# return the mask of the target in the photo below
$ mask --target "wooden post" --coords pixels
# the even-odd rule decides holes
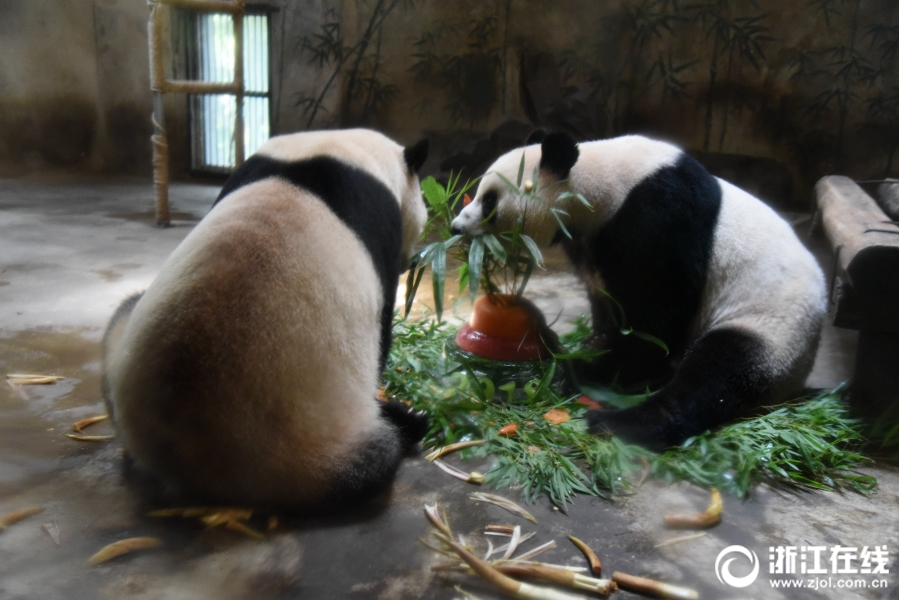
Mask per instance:
[[[151,78],[152,102],[153,106],[152,121],[154,131],[151,138],[152,150],[153,178],[155,197],[156,226],[166,227],[170,225],[170,216],[168,202],[168,145],[165,124],[163,101],[165,81],[162,53],[163,49],[162,37],[161,6],[153,1],[150,5],[150,16],[148,24],[148,31]]]
[[[170,215],[168,201],[168,144],[165,126],[163,99],[165,93],[222,93],[234,95],[236,104],[234,139],[235,165],[240,166],[244,161],[245,149],[243,107],[244,91],[243,64],[243,19],[246,0],[149,0],[150,12],[148,24],[148,40],[150,64],[150,80],[153,97],[153,110],[152,119],[154,131],[151,140],[153,151],[153,177],[156,203],[156,222],[158,226],[170,226]],[[235,41],[234,72],[233,82],[225,84],[200,81],[166,81],[164,70],[164,46],[162,34],[161,9],[162,4],[195,10],[228,13],[232,15]]]
[[[244,97],[244,83],[243,70],[244,66],[243,53],[243,12],[244,0],[235,0],[240,5],[241,11],[232,13],[233,24],[235,56],[234,61],[234,84],[237,89],[235,96],[235,121],[234,132],[235,166],[243,165],[245,150],[244,113],[243,109]]]

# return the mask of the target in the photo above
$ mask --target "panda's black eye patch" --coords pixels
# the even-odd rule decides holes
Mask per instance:
[[[492,190],[485,193],[481,200],[482,204],[482,218],[486,220],[491,224],[495,222],[497,218],[496,211],[498,196],[496,192]]]

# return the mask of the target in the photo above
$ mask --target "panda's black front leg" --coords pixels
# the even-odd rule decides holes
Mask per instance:
[[[706,333],[689,349],[671,381],[642,404],[632,408],[618,411],[604,410],[588,411],[587,418],[590,430],[595,433],[610,432],[628,441],[656,450],[679,444],[689,437],[699,434],[732,420],[748,409],[758,406],[767,396],[773,382],[772,374],[767,366],[764,342],[756,336],[737,329],[720,329]]]
[[[404,451],[408,451],[421,441],[422,441],[428,430],[428,420],[427,413],[415,409],[400,402],[390,401],[388,402],[380,402],[382,416],[390,422],[397,428],[402,446]]]

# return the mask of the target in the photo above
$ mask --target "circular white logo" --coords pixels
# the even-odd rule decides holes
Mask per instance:
[[[723,583],[736,588],[743,588],[748,586],[755,581],[759,573],[759,562],[757,554],[740,545],[733,545],[726,548],[719,553],[715,563],[715,569],[718,579]],[[735,576],[730,573],[730,564],[738,558],[735,557],[722,561],[726,556],[733,553],[738,553],[748,558],[754,569],[747,576],[739,577]]]

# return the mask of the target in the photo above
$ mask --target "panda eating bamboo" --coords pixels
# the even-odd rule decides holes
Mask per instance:
[[[550,133],[539,142],[505,154],[492,165],[481,180],[474,199],[453,222],[454,231],[472,236],[488,231],[510,231],[516,222],[542,247],[560,243],[588,291],[596,340],[608,353],[587,367],[586,374],[593,381],[624,384],[664,380],[665,384],[642,404],[625,410],[591,410],[586,418],[593,433],[608,431],[651,448],[667,447],[728,421],[761,404],[781,402],[800,392],[813,364],[826,305],[824,277],[819,266],[785,221],[758,199],[727,182],[711,176],[701,165],[674,145],[634,135],[577,144],[566,134]],[[629,334],[608,318],[616,302],[623,310],[627,327],[662,339],[671,353]],[[524,173],[538,172],[537,181],[525,182],[522,191],[511,186],[519,173],[524,152]]]

